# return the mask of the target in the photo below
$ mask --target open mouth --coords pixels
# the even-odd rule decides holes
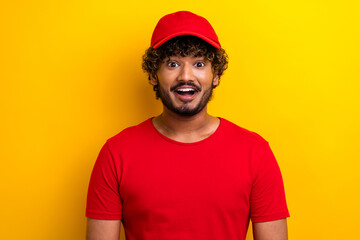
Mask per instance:
[[[200,91],[201,93],[201,88],[193,83],[184,83],[182,82],[170,88],[170,91],[174,92],[177,97],[183,102],[189,102],[193,100]]]
[[[192,88],[179,88],[175,90],[176,93],[183,96],[192,96],[198,91]]]

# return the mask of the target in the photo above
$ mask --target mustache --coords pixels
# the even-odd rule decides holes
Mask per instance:
[[[186,86],[190,86],[194,87],[197,91],[201,91],[201,87],[199,86],[198,86],[192,82],[180,82],[174,86],[170,88],[170,91],[174,91],[176,88],[186,85]]]

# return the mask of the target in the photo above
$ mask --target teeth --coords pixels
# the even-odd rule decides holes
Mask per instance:
[[[194,91],[194,89],[190,88],[183,88],[176,90],[182,92],[187,92]]]

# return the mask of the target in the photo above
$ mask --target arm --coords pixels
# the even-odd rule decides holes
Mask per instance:
[[[253,232],[254,240],[286,240],[288,239],[287,228],[287,224],[286,217],[285,219],[275,220],[276,221],[263,222],[253,223]]]
[[[120,236],[120,224],[121,226],[120,220],[101,220],[88,218],[87,225],[86,240],[119,240]]]

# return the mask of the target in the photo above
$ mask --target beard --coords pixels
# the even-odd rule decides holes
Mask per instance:
[[[213,85],[207,89],[205,89],[199,103],[194,107],[190,107],[189,104],[192,102],[184,102],[184,105],[180,107],[176,107],[173,103],[168,92],[159,84],[158,85],[158,90],[159,96],[164,106],[168,108],[171,111],[181,116],[193,116],[200,112],[206,107],[208,103],[211,99],[213,91]]]

